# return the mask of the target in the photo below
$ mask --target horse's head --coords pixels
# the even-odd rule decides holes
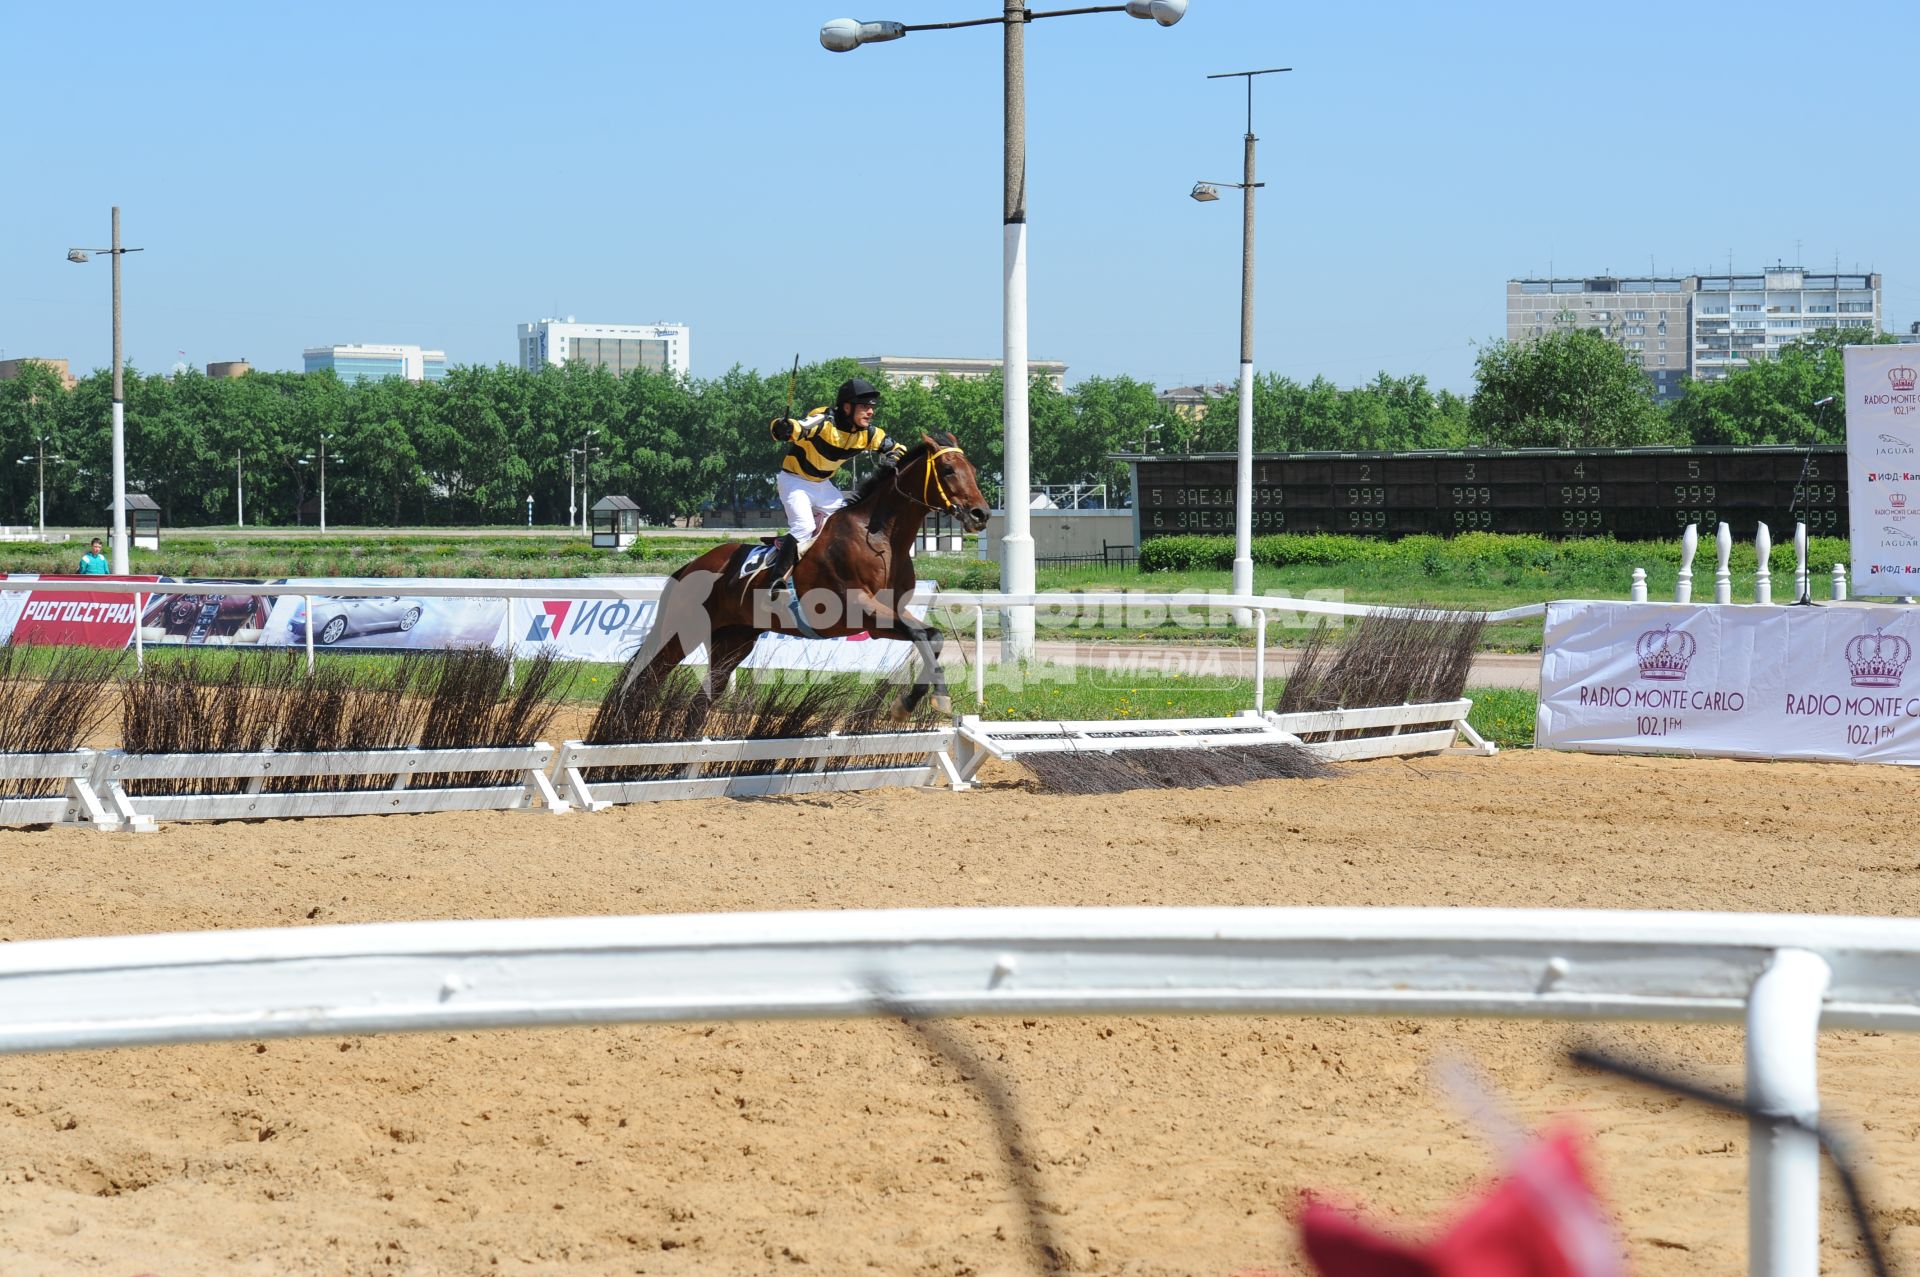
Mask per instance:
[[[975,470],[952,434],[923,435],[921,442],[902,463],[900,469],[904,483],[927,507],[952,513],[967,531],[978,532],[985,528],[989,515],[986,502],[979,489]]]

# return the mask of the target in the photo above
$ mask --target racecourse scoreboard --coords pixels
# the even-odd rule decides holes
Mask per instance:
[[[1667,539],[1696,523],[1708,537],[1721,521],[1745,538],[1763,521],[1779,536],[1791,536],[1794,521],[1806,522],[1810,534],[1847,535],[1847,485],[1844,447],[1704,447],[1573,451],[1539,450],[1264,454],[1253,457],[1253,534],[1338,533],[1389,537],[1481,531],[1571,536],[1610,535],[1620,539]],[[1231,534],[1234,530],[1236,459],[1230,453],[1180,456],[1132,456],[1140,539],[1179,534]]]

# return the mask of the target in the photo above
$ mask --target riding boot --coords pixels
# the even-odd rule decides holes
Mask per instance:
[[[791,532],[782,535],[776,542],[773,559],[770,565],[769,590],[776,590],[787,586],[800,557],[799,545],[795,536]]]

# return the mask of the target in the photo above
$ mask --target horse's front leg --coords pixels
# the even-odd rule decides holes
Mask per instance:
[[[951,699],[940,663],[940,657],[945,637],[939,630],[902,609],[897,610],[864,593],[858,599],[859,606],[874,618],[868,629],[876,637],[903,639],[913,645],[920,667],[918,674],[902,696],[897,708],[904,716],[913,713],[931,690],[934,695],[934,709],[942,715],[951,713]]]

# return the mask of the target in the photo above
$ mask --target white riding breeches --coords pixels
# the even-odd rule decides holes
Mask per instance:
[[[829,480],[810,479],[784,470],[778,474],[777,489],[792,534],[804,547],[816,537],[818,521],[847,503],[847,494]]]

